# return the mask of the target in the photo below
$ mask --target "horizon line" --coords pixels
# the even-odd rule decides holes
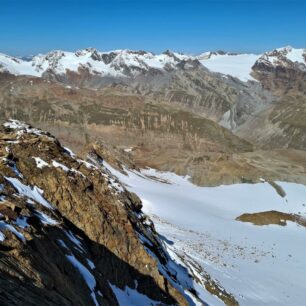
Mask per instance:
[[[161,52],[154,52],[149,50],[141,49],[130,49],[128,48],[118,49],[102,50],[94,47],[90,47],[82,48],[71,50],[57,49],[59,48],[51,49],[47,50],[49,51],[29,54],[20,55],[10,55],[9,53],[3,52],[0,51],[0,54],[7,55],[14,57],[20,58],[29,57],[35,57],[35,56],[48,54],[52,52],[59,51],[64,52],[75,53],[79,51],[90,50],[90,49],[95,50],[102,53],[121,52],[123,51],[140,52],[152,53],[154,55],[165,54],[163,53],[169,52],[176,53],[184,55],[193,56],[197,56],[201,55],[205,53],[214,52],[221,52],[237,54],[251,54],[258,55],[263,54],[263,53],[280,49],[288,48],[297,49],[306,49],[306,48],[303,48],[295,47],[291,45],[286,45],[284,46],[271,49],[261,52],[253,52],[237,51],[233,51],[219,48],[200,52],[198,53],[193,53],[173,50],[168,48]]]

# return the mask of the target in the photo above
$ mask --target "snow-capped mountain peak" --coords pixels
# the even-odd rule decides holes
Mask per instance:
[[[84,69],[93,75],[97,75],[102,77],[107,76],[115,78],[132,78],[144,74],[169,71],[182,68],[187,69],[196,67],[200,63],[205,67],[212,71],[235,77],[245,82],[250,80],[254,81],[252,74],[255,66],[261,64],[270,67],[274,67],[278,65],[286,67],[295,67],[303,71],[306,70],[306,49],[297,49],[290,46],[286,46],[272,51],[261,54],[253,54],[237,53],[221,51],[205,52],[197,56],[192,56],[174,52],[168,50],[160,54],[140,50],[136,51],[126,49],[102,52],[94,48],[89,48],[71,52],[56,50],[43,54],[36,55],[31,59],[24,59],[12,57],[4,54],[0,54],[0,72],[8,72],[15,75],[29,75],[41,77],[46,72],[50,72],[57,75],[63,75],[69,71],[79,73]]]
[[[279,48],[274,50],[273,51],[264,53],[258,60],[265,63],[274,66],[279,65],[286,66],[294,64],[292,63],[302,64],[306,65],[306,49],[300,49],[302,48],[297,49],[290,46],[286,46],[286,47]]]
[[[50,70],[57,74],[63,74],[69,71],[77,72],[81,69],[87,69],[92,73],[102,75],[108,75],[118,77],[135,76],[142,72],[147,72],[151,69],[163,70],[176,68],[177,64],[184,60],[189,60],[188,56],[168,51],[161,54],[156,55],[150,52],[143,51],[121,50],[106,52],[101,52],[93,48],[86,48],[88,49],[79,50],[75,52],[68,52],[60,50],[55,50],[45,54],[40,54],[33,57],[31,61],[26,61],[0,54],[0,71],[6,71],[16,75],[20,75],[24,74],[36,76],[40,76],[45,72]]]
[[[251,74],[255,65],[261,64],[272,67],[279,66],[287,67],[290,66],[294,66],[298,69],[305,71],[306,67],[305,65],[306,61],[306,49],[298,49],[290,46],[280,48],[261,54],[253,54],[233,53],[223,52],[225,51],[207,52],[203,53],[196,57],[200,61],[202,65],[208,68],[209,70],[220,73],[233,76],[243,81],[255,80]]]

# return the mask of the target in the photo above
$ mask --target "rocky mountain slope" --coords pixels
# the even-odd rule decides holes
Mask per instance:
[[[255,147],[214,122],[175,105],[170,106],[166,103],[155,103],[139,94],[127,93],[117,88],[107,88],[95,91],[86,89],[67,88],[56,82],[49,82],[40,78],[33,78],[22,76],[3,75],[0,79],[0,120],[4,121],[8,118],[15,118],[29,122],[57,136],[63,143],[77,151],[82,151],[83,147],[94,141],[101,141],[107,144],[121,148],[133,148],[132,152],[133,158],[139,167],[151,166],[158,169],[173,171],[181,175],[190,175],[196,184],[207,185],[229,184],[245,180],[256,181],[263,175],[272,179],[285,179],[291,181],[304,182],[304,158],[303,152],[295,151],[287,152],[283,150],[271,151],[254,151]],[[242,137],[249,137],[258,130],[255,128]],[[260,134],[263,136],[267,135],[267,144],[272,144],[268,134]]]
[[[287,146],[294,148],[304,148],[304,145],[292,145],[294,136],[302,132],[298,127],[288,127],[287,122],[276,120],[269,115],[272,109],[281,109],[281,112],[291,111],[291,107],[284,109],[285,101],[301,101],[296,96],[303,96],[305,92],[305,50],[285,47],[258,55],[254,54],[241,54],[222,52],[207,52],[197,56],[190,56],[168,51],[157,55],[150,52],[140,51],[120,50],[108,52],[101,52],[92,48],[74,52],[54,51],[25,60],[4,55],[0,55],[0,70],[5,80],[8,74],[17,75],[28,75],[38,77],[51,82],[57,82],[69,87],[96,90],[117,90],[123,95],[136,95],[149,102],[156,103],[166,103],[176,107],[180,107],[214,121],[257,144],[266,147],[268,143],[274,144],[278,142],[282,145],[271,148],[283,148]],[[266,123],[262,126],[262,120],[255,120],[262,117],[267,118]],[[250,131],[256,135],[249,138]],[[265,138],[258,135],[263,131]],[[295,116],[290,113],[289,117]]]
[[[195,56],[188,56],[168,51],[160,55],[142,51],[138,52],[123,50],[111,52],[100,52],[94,49],[88,49],[75,52],[51,52],[46,55],[39,55],[27,61],[1,55],[2,71],[9,71],[0,73],[0,117],[4,120],[11,117],[27,121],[51,132],[76,150],[81,150],[84,145],[99,139],[116,146],[137,147],[133,152],[140,165],[148,165],[182,174],[187,174],[198,178],[194,181],[201,184],[209,183],[203,177],[204,169],[217,168],[223,183],[237,182],[249,172],[249,179],[256,180],[263,169],[276,179],[279,169],[268,167],[262,158],[259,166],[257,161],[258,155],[268,156],[266,152],[245,155],[243,154],[254,150],[253,142],[257,148],[277,150],[271,153],[273,161],[278,152],[283,152],[279,158],[287,164],[289,170],[303,154],[294,150],[305,150],[304,103],[304,50],[286,47],[259,55],[238,54],[222,52],[210,52]],[[221,152],[223,162],[210,155]],[[301,175],[298,169],[289,179],[294,180]],[[226,127],[240,137],[239,139],[218,125]],[[214,184],[221,180],[217,178],[208,184]],[[233,178],[233,171],[229,169],[239,169]],[[240,71],[244,73],[245,79],[238,75]],[[288,153],[281,150],[295,149]],[[244,155],[234,157],[232,153]],[[35,76],[22,75],[31,73]]]
[[[76,137],[84,144],[86,140],[90,142],[90,136],[100,133],[105,129],[115,128],[111,137],[115,140],[117,134],[124,131],[124,137],[128,138],[129,132],[134,139],[139,132],[139,143],[146,137],[149,132],[166,137],[177,138],[187,146],[192,146],[195,150],[218,151],[244,151],[252,149],[252,145],[234,135],[229,131],[212,121],[176,107],[171,107],[164,103],[152,103],[140,95],[130,94],[114,89],[96,91],[66,88],[55,83],[49,83],[41,79],[30,79],[26,77],[8,77],[4,75],[0,81],[1,93],[0,99],[2,106],[0,118],[13,117],[40,125],[71,128],[76,127],[80,132]],[[83,134],[88,134],[84,139],[79,138]],[[63,130],[60,132],[69,134],[68,131]],[[121,138],[118,143],[125,144]]]
[[[246,80],[250,79],[257,80],[267,90],[274,96],[273,103],[262,105],[262,108],[252,109],[250,116],[232,129],[238,135],[250,141],[259,145],[263,148],[292,148],[305,150],[306,146],[304,134],[306,118],[303,110],[305,109],[306,71],[306,50],[287,46],[287,47],[276,49],[270,52],[266,52],[260,55],[236,54],[230,54],[222,52],[202,54],[199,58],[200,62],[211,70],[227,74],[231,74],[235,73],[238,78]]]
[[[165,250],[152,222],[141,211],[141,201],[135,194],[128,192],[104,166],[101,158],[95,154],[95,163],[84,161],[65,148],[51,135],[17,121],[9,121],[0,132],[0,174],[0,305],[121,305],[138,304],[171,305],[176,304],[188,306],[199,299],[186,270],[174,262]],[[180,283],[177,274],[185,275],[185,283]]]
[[[306,120],[305,107],[306,101],[304,95],[289,95],[283,97],[275,104],[264,111],[258,113],[251,119],[242,125],[235,131],[237,135],[254,143],[258,143],[261,147],[266,149],[273,148],[292,148],[306,151],[306,140],[305,136],[306,128]]]
[[[289,46],[264,53],[257,61],[256,61],[252,69],[253,69],[252,75],[262,83],[264,87],[276,94],[281,96],[289,94],[305,94],[306,76],[306,49],[295,49]]]
[[[30,62],[0,54],[0,71],[16,75],[29,75],[43,78],[49,81],[56,81],[71,86],[92,89],[101,89],[108,86],[117,87],[127,92],[141,95],[154,101],[179,105],[195,112],[222,123],[226,127],[232,128],[243,123],[251,113],[271,102],[272,98],[270,94],[264,90],[257,84],[252,82],[246,83],[240,81],[239,79],[213,73],[206,69],[201,63],[205,64],[201,57],[188,56],[168,51],[158,55],[148,52],[123,50],[108,52],[100,52],[94,49],[88,49],[75,52],[53,51],[45,55],[36,55]]]
[[[252,75],[260,81],[263,86],[278,98],[265,109],[257,112],[249,119],[236,129],[236,133],[250,141],[255,142],[266,148],[283,148],[306,149],[305,131],[305,101],[306,79],[306,53],[305,49],[295,49],[291,47],[286,47],[263,54],[256,62],[253,67]]]

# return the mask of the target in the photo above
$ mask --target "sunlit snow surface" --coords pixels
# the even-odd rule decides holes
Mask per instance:
[[[175,243],[170,247],[179,253],[188,255],[191,259],[195,261],[228,291],[232,293],[241,305],[305,305],[306,295],[306,228],[302,227],[290,222],[284,227],[276,225],[258,226],[248,223],[236,221],[235,218],[244,213],[259,212],[271,210],[296,213],[306,216],[306,186],[292,183],[277,182],[287,193],[285,198],[280,197],[275,190],[268,183],[250,184],[242,184],[214,187],[198,187],[192,184],[188,180],[171,173],[163,173],[152,170],[143,170],[141,174],[128,171],[129,176],[125,176],[106,165],[120,180],[126,184],[128,189],[137,193],[141,198],[144,205],[143,210],[153,218],[158,232]],[[167,181],[166,183],[155,180],[154,176]],[[214,306],[211,298],[205,300]]]
[[[230,75],[235,77],[245,82],[249,80],[256,81],[250,74],[252,71],[252,67],[260,56],[255,54],[244,54],[230,55],[226,54],[224,55],[213,55],[209,58],[205,59],[200,59],[201,64],[206,67],[210,70],[214,72],[218,72],[226,75]]]
[[[25,185],[21,182],[18,179],[9,177],[5,177],[7,181],[9,181],[14,187],[18,192],[18,193],[36,201],[47,208],[53,209],[52,205],[43,197],[43,190],[40,189],[36,186],[30,187],[32,186]]]
[[[130,288],[126,286],[124,290],[121,289],[110,283],[109,283],[119,303],[119,305],[125,306],[146,305],[155,306],[160,305],[160,302],[154,301],[149,298],[146,296],[140,293],[136,290]]]

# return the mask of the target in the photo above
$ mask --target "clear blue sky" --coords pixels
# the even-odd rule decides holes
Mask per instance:
[[[290,0],[286,1],[278,0],[177,0],[118,0],[98,1],[90,0],[84,1],[74,0],[0,0],[0,52],[16,55],[26,55],[44,52],[54,49],[75,50],[91,46],[101,50],[124,49],[141,49],[156,52],[161,52],[167,49],[190,53],[197,53],[210,50],[247,51],[259,52],[290,44],[296,47],[306,47],[306,0]]]

